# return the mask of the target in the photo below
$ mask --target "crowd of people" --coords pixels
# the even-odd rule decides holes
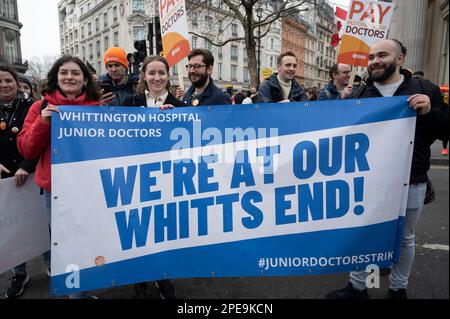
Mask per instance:
[[[403,68],[406,57],[406,48],[398,41],[392,39],[379,41],[370,51],[368,66],[368,79],[357,87],[350,83],[351,65],[335,64],[330,68],[330,83],[320,91],[315,88],[305,88],[296,80],[297,58],[292,52],[284,52],[277,58],[277,71],[258,87],[251,87],[249,91],[230,96],[215,85],[213,78],[214,56],[209,50],[195,48],[189,55],[186,67],[191,85],[186,91],[180,87],[174,90],[170,82],[170,69],[165,57],[151,56],[144,60],[139,76],[128,74],[128,59],[123,48],[117,47],[109,48],[104,55],[104,62],[107,72],[98,79],[79,58],[67,54],[55,61],[49,73],[40,98],[36,97],[35,88],[28,78],[18,75],[10,66],[0,66],[0,178],[15,178],[17,187],[23,186],[30,174],[35,173],[35,182],[41,189],[45,209],[50,225],[51,215],[51,171],[50,150],[51,114],[58,111],[58,105],[80,105],[93,108],[100,105],[119,106],[154,107],[166,110],[176,107],[263,103],[287,103],[304,101],[383,97],[407,95],[409,104],[417,113],[417,123],[408,200],[400,257],[399,261],[391,266],[389,298],[407,298],[406,290],[414,256],[414,238],[416,226],[423,208],[428,180],[427,173],[430,166],[430,146],[437,139],[448,140],[448,111],[438,86],[418,76]],[[347,287],[328,293],[327,298],[338,299],[361,299],[369,297],[365,284],[365,272],[352,272]],[[6,298],[15,298],[21,295],[30,278],[26,271],[26,263],[13,268],[11,282],[5,294]],[[176,298],[177,291],[168,279],[155,282],[163,299]],[[150,283],[142,283],[135,286],[136,292],[145,293]],[[69,298],[96,298],[86,292],[72,294]],[[43,255],[50,276],[50,252]]]

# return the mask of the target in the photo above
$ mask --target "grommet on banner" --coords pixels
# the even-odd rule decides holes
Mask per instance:
[[[212,107],[210,105],[208,108],[208,111],[212,111]]]
[[[59,154],[59,150],[55,148],[53,151],[54,154]]]
[[[413,144],[413,141],[410,141],[410,144]]]
[[[108,109],[110,110],[109,111],[113,112],[114,110],[114,108],[112,107]]]
[[[215,272],[211,272],[211,277],[215,277]]]
[[[307,103],[305,103],[304,106],[307,107],[310,105]]]
[[[52,246],[57,247],[58,245],[58,243],[56,242],[52,244],[54,245]]]
[[[164,274],[163,275],[164,278],[168,278],[168,274],[166,273]]]
[[[116,286],[114,285],[118,284],[114,281],[112,281],[111,284],[112,286]]]
[[[356,104],[360,105],[358,104],[361,104],[361,102],[362,101],[358,100],[357,99]]]
[[[255,109],[259,109],[259,105],[255,105]]]
[[[56,200],[58,199],[58,196],[54,196],[53,199]]]

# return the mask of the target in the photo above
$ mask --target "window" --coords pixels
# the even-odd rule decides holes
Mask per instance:
[[[96,41],[96,45],[97,57],[100,57],[101,55],[101,50],[100,41]]]
[[[231,81],[237,81],[237,65],[231,65]]]
[[[133,29],[133,37],[134,41],[141,40],[145,40],[146,36],[145,32],[145,28],[142,26],[134,26]]]
[[[93,59],[93,45],[91,44],[89,44],[89,60],[92,61]]]
[[[75,30],[75,41],[79,40],[78,39],[78,30]]]
[[[6,40],[5,51],[7,60],[11,63],[14,63],[15,61],[15,55],[16,57],[15,50],[15,40],[11,41]]]
[[[211,17],[209,16],[205,16],[205,25],[207,29],[212,29],[213,27],[213,22]]]
[[[116,6],[114,7],[113,8],[113,22],[117,22],[118,18],[117,11],[117,6]]]
[[[238,60],[238,47],[233,45],[231,47],[231,60],[236,61]]]
[[[244,82],[247,83],[249,82],[249,71],[247,67],[244,67]]]
[[[198,25],[198,18],[196,13],[193,13],[192,16],[192,25],[194,28],[195,30]]]
[[[133,13],[145,13],[145,1],[143,0],[133,0],[133,4],[132,2],[133,8]]]
[[[270,38],[270,50],[274,50],[274,39],[272,38]]]
[[[237,24],[232,24],[232,36],[237,36],[238,34],[238,28]]]
[[[196,36],[192,36],[192,49],[196,49],[197,47],[197,38]]]
[[[246,49],[244,49],[244,62],[248,62],[248,54]]]
[[[85,35],[84,30],[84,26],[82,26],[81,29],[81,39],[84,39]]]
[[[82,60],[85,61],[86,57],[86,51],[84,45],[82,48]]]
[[[104,27],[105,29],[108,25],[108,14],[106,11],[103,16],[104,23]]]
[[[212,51],[212,44],[209,40],[205,39],[204,40],[204,48],[210,51]]]
[[[104,50],[106,51],[109,47],[109,38],[107,35],[104,39]]]
[[[119,34],[120,33],[116,32],[114,34],[114,46],[119,46]]]
[[[222,20],[218,22],[218,29],[219,33],[222,33],[223,31],[223,21]]]
[[[222,63],[218,63],[218,76],[219,80],[222,80],[223,78],[223,68],[222,70],[223,66]]]
[[[88,23],[88,36],[91,36],[92,34],[92,27],[91,23]]]
[[[99,30],[99,18],[96,18],[95,21],[95,29],[97,33]]]
[[[222,59],[223,57],[223,47],[219,46],[221,47],[218,47],[218,55],[219,59]]]

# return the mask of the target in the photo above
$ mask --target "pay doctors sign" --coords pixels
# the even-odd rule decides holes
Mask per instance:
[[[383,39],[387,38],[388,31],[395,5],[391,3],[366,0],[353,0],[350,5],[350,8],[347,14],[347,19],[343,31],[337,62],[352,65],[366,67],[368,64],[368,55],[373,44]]]

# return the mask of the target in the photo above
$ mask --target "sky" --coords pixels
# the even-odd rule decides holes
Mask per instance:
[[[22,55],[23,59],[29,60],[33,57],[39,57],[59,55],[60,51],[59,29],[57,4],[59,0],[18,0],[19,20],[23,25],[21,32],[21,41]],[[348,6],[350,0],[334,0],[334,3],[344,6]]]

